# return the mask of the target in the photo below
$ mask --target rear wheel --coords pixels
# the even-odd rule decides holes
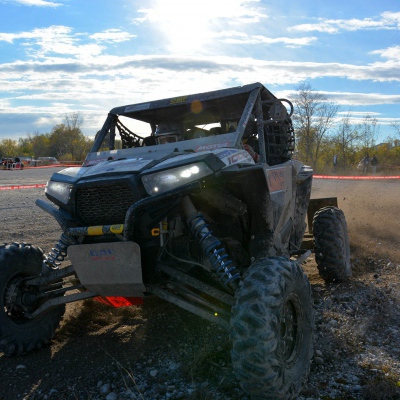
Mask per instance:
[[[43,253],[40,248],[26,244],[14,243],[0,246],[0,351],[8,355],[19,355],[41,347],[53,337],[65,311],[65,305],[61,305],[44,312],[32,319],[27,318],[26,314],[32,313],[41,304],[36,295],[38,287],[26,284],[27,280],[38,276],[42,270]]]
[[[232,352],[231,353],[234,370],[243,389],[255,399],[294,399],[300,391],[303,382],[309,371],[313,348],[313,338],[314,316],[310,285],[308,279],[298,264],[281,257],[274,257],[255,263],[248,269],[236,294],[236,303],[232,310],[231,327]]]
[[[325,207],[316,212],[313,219],[313,232],[315,247],[315,258],[320,275],[327,283],[338,282],[342,282],[346,280],[351,276],[350,249],[347,229],[347,225],[343,211],[335,207]]]

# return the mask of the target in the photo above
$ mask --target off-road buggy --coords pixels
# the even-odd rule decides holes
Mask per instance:
[[[256,399],[290,399],[297,395],[309,370],[313,349],[313,305],[310,286],[300,264],[308,254],[301,247],[306,227],[305,219],[311,194],[312,169],[292,158],[295,138],[291,118],[293,107],[289,101],[278,99],[260,83],[245,86],[118,107],[111,110],[82,166],[69,168],[54,173],[46,187],[46,196],[52,203],[38,199],[36,204],[56,219],[62,230],[59,242],[46,256],[39,247],[14,243],[0,247],[0,350],[8,355],[19,355],[40,347],[51,339],[64,313],[66,303],[94,297],[115,306],[138,304],[153,294],[229,330],[232,344],[231,354],[234,371],[244,390]],[[332,206],[316,212],[314,227],[318,266],[326,281],[345,279],[350,273],[347,232],[343,212]],[[65,266],[66,258],[73,264]]]
[[[24,167],[24,165],[19,157],[14,158],[6,157],[7,158],[2,158],[0,162],[0,168],[4,169],[5,170],[13,170],[17,169],[22,170]]]

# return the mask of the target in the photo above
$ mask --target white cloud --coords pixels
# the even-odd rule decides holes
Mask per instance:
[[[79,35],[73,35],[71,28],[63,26],[50,26],[52,27],[41,29],[37,29],[32,32],[32,41],[25,44],[25,45],[36,58],[45,57],[51,54],[68,55],[72,55],[81,58],[87,58],[91,56],[96,56],[102,53],[103,47],[97,44],[79,44]]]
[[[384,49],[372,51],[370,54],[379,54],[381,57],[386,58],[390,60],[400,62],[400,46],[394,46],[392,47],[391,47]]]
[[[10,106],[10,103],[8,99],[0,99],[0,113],[3,110],[8,110]]]
[[[66,36],[71,33],[72,29],[68,27],[64,26],[51,26],[47,28],[41,28],[35,29],[31,31],[25,31],[17,33],[0,33],[0,41],[5,41],[11,43],[17,40],[25,40],[23,39],[31,40],[35,40],[42,41],[52,37],[59,37],[61,38]]]
[[[136,36],[119,29],[110,29],[88,36],[83,33],[73,33],[73,29],[66,26],[55,25],[45,28],[39,28],[29,31],[10,34],[10,33],[0,33],[0,40],[9,43],[13,43],[19,40],[29,56],[38,59],[48,57],[51,55],[70,55],[80,59],[86,59],[91,57],[98,56],[103,52],[106,43],[116,43],[129,40]],[[92,38],[92,42],[82,44],[82,41],[86,41]]]
[[[301,24],[292,27],[288,29],[294,31],[310,32],[315,31],[329,33],[337,33],[341,31],[373,30],[400,30],[400,12],[382,12],[379,18],[372,18],[358,19],[354,18],[350,19],[318,19],[319,22],[314,24]]]
[[[355,106],[366,106],[384,104],[400,104],[400,95],[392,95],[376,93],[360,93],[340,92],[336,92],[332,93],[322,92],[324,94],[328,96],[332,100],[337,103],[342,105]]]
[[[223,74],[239,82],[248,82],[262,80],[267,84],[279,84],[298,83],[304,80],[325,77],[336,77],[354,80],[378,81],[383,82],[400,81],[400,63],[392,60],[360,66],[351,64],[304,62],[272,61],[256,59],[251,57],[193,57],[185,57],[176,55],[162,56],[146,56],[142,55],[119,57],[99,54],[92,49],[86,54],[86,58],[48,57],[42,61],[21,61],[0,64],[0,81],[4,82],[2,89],[16,90],[19,83],[28,90],[31,83],[43,80],[47,82],[58,81],[67,78],[76,80],[88,78],[88,85],[92,79],[108,80],[117,78],[124,81],[133,77],[150,80],[161,73],[164,77],[163,81],[170,77],[174,82],[177,72],[182,86],[186,76],[190,88],[194,83],[194,77],[199,77],[198,85],[201,89],[204,80],[209,81],[211,74]],[[89,46],[79,46],[70,52],[73,57],[81,51],[87,50]],[[56,51],[68,52],[69,47],[67,43]]]
[[[229,31],[224,31],[214,36],[221,38],[223,42],[233,44],[277,44],[281,43],[288,46],[304,46],[309,45],[317,39],[316,37],[305,37],[297,38],[281,37],[273,38],[260,35],[252,35],[245,33],[241,32]]]
[[[316,90],[316,92],[322,94],[330,101],[342,106],[372,106],[386,104],[386,105],[393,104],[400,104],[400,95],[395,95],[376,93],[338,92],[324,91]],[[285,90],[283,91],[278,91],[274,94],[280,98],[286,98],[291,99],[298,93],[294,90]],[[360,111],[352,111],[353,114],[362,115],[378,115],[380,113]],[[349,111],[342,111],[338,114],[347,114]]]
[[[9,43],[13,43],[14,39],[18,38],[16,34],[4,33],[0,32],[0,41],[8,42]]]
[[[48,110],[43,110],[43,114],[36,119],[36,124],[39,128],[42,127],[53,126],[57,125],[61,123],[60,118],[59,116],[54,114],[55,110],[56,109],[50,109]],[[69,109],[64,111],[66,111],[64,115],[66,115],[70,113]],[[61,110],[58,107],[57,111],[59,114]],[[48,114],[48,116],[45,115],[46,111]]]
[[[185,23],[185,19],[190,24],[200,25],[209,23],[215,21],[230,23],[253,23],[258,22],[262,19],[267,17],[260,7],[254,6],[260,0],[204,0],[200,2],[193,2],[185,0],[171,0],[167,2],[160,0],[149,0],[147,8],[142,8],[137,11],[144,16],[133,21],[138,22],[150,21],[159,24],[165,24],[171,31],[171,27],[177,27],[174,23],[179,22]]]
[[[123,31],[119,29],[110,29],[91,35],[89,37],[97,41],[108,42],[122,42],[130,40],[130,39],[135,37],[138,35],[133,35],[127,32]]]
[[[62,3],[58,3],[44,0],[14,0],[16,4],[17,3],[26,6],[48,7],[58,7],[62,5]]]
[[[357,116],[365,118],[366,117],[373,117],[371,118],[377,117],[381,115],[382,114],[378,112],[358,111],[341,111],[336,114],[343,116],[344,117],[351,115],[352,116]]]

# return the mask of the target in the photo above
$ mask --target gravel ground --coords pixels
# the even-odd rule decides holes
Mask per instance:
[[[64,320],[50,346],[25,356],[10,358],[0,354],[1,375],[0,400],[25,399],[150,399],[247,400],[234,378],[230,362],[228,335],[218,327],[158,299],[151,299],[141,308],[113,309],[91,300],[68,305]],[[348,222],[352,252],[353,276],[347,283],[327,285],[318,276],[312,256],[303,265],[312,285],[316,314],[316,333],[315,352],[310,374],[299,399],[317,400],[338,399],[400,399],[400,265],[399,261],[400,235],[398,213],[400,202],[400,181],[377,181],[365,182],[314,180],[312,197],[337,196]],[[33,204],[37,198],[45,199],[43,189],[22,189],[18,190],[0,190],[0,242],[30,242],[48,251],[58,239],[60,231],[55,221]],[[0,186],[44,183],[57,168],[17,171],[0,171]]]

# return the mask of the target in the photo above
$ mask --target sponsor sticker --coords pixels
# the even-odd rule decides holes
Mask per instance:
[[[229,164],[235,164],[244,161],[248,162],[252,162],[253,160],[249,153],[246,151],[240,151],[230,156],[228,159]]]
[[[176,104],[185,103],[187,101],[188,97],[189,96],[179,96],[181,97],[177,97],[170,100],[170,104]]]
[[[103,249],[99,250],[90,250],[90,256],[93,262],[94,261],[113,260],[115,260],[115,255],[113,250],[111,249]]]
[[[268,180],[268,184],[270,193],[284,190],[285,178],[285,170],[286,169],[283,168],[279,169],[272,169],[267,171]]]
[[[222,151],[218,153],[216,153],[216,156],[221,159],[228,157],[233,153],[236,151],[233,150],[226,150]]]
[[[214,150],[226,147],[230,147],[230,142],[221,142],[223,143],[219,143],[207,144],[198,146],[195,150],[197,152],[210,150]]]

